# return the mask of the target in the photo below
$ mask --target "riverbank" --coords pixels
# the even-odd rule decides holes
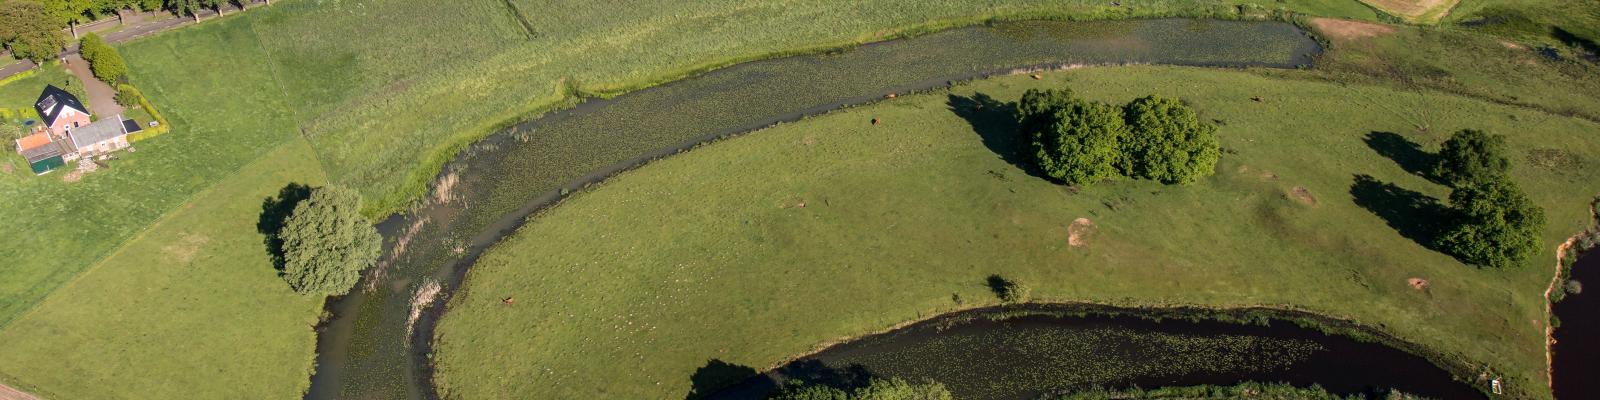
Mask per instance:
[[[1245,72],[1161,67],[1090,68],[972,82],[947,93],[909,96],[787,124],[664,159],[627,173],[539,215],[479,260],[439,330],[436,359],[443,392],[471,397],[477,388],[496,387],[516,395],[564,397],[606,392],[639,397],[681,396],[691,373],[712,358],[745,365],[768,365],[836,338],[871,332],[925,315],[993,301],[982,279],[993,273],[1028,284],[1043,301],[1095,301],[1142,308],[1180,304],[1231,307],[1284,304],[1357,321],[1479,366],[1487,377],[1505,376],[1507,390],[1520,397],[1543,397],[1543,292],[1549,278],[1544,267],[1482,272],[1429,249],[1394,229],[1420,211],[1403,206],[1445,196],[1447,190],[1409,172],[1395,146],[1429,148],[1455,129],[1473,127],[1509,134],[1513,154],[1541,154],[1555,140],[1573,160],[1600,156],[1600,146],[1562,133],[1595,129],[1589,122],[1441,94],[1268,78]],[[1225,153],[1216,177],[1196,185],[1170,188],[1144,182],[1109,182],[1075,191],[1030,177],[1008,154],[1003,103],[1027,88],[1069,86],[1092,98],[1116,102],[1151,93],[1183,98],[1221,129]],[[1571,196],[1592,172],[1519,164],[1515,177],[1551,215],[1551,243],[1588,220]],[[631,378],[584,372],[619,363],[639,366]],[[1068,245],[1077,218],[1089,220],[1085,246]],[[497,362],[504,357],[541,360],[533,365]],[[504,348],[529,348],[518,355],[482,353]],[[1421,290],[1408,284],[1413,277],[1430,283]],[[1544,121],[1529,129],[1516,121]]]

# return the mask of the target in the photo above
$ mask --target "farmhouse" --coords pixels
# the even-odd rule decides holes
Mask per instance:
[[[26,159],[35,174],[43,174],[80,158],[99,156],[129,147],[127,134],[139,130],[138,124],[125,120],[121,115],[92,122],[90,114],[76,96],[52,85],[47,85],[34,107],[43,121],[31,135],[16,140],[16,151]]]
[[[43,119],[42,129],[56,136],[64,135],[68,129],[74,128],[90,124],[90,114],[85,106],[73,95],[53,85],[47,85],[34,105],[38,115]]]

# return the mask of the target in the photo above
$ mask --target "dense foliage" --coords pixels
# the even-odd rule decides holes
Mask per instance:
[[[1450,195],[1453,221],[1439,237],[1439,247],[1468,263],[1495,268],[1511,267],[1526,260],[1538,250],[1539,234],[1545,222],[1544,211],[1538,207],[1510,180],[1501,178],[1472,183],[1456,188]]]
[[[381,236],[360,214],[361,200],[357,192],[337,187],[320,187],[312,190],[310,197],[296,205],[279,235],[282,245],[284,265],[284,278],[297,293],[319,295],[340,295],[348,291],[359,279],[360,271],[372,265],[381,253]]]
[[[1510,161],[1505,155],[1505,138],[1498,135],[1490,135],[1482,131],[1469,129],[1457,132],[1442,145],[1433,173],[1435,177],[1453,186],[1462,186],[1481,181],[1504,179],[1510,167]]]
[[[1147,96],[1133,101],[1125,107],[1129,133],[1121,143],[1124,156],[1119,166],[1124,175],[1170,183],[1188,184],[1213,172],[1220,153],[1214,125],[1202,123],[1193,110],[1174,99],[1152,96]]]
[[[1046,394],[1042,399],[1055,400],[1102,400],[1125,399],[1179,399],[1188,400],[1255,399],[1338,400],[1361,400],[1370,398],[1362,395],[1343,396],[1329,392],[1317,385],[1305,388],[1301,388],[1282,383],[1270,384],[1247,382],[1232,386],[1220,386],[1208,385],[1146,389],[1135,388],[1123,390],[1097,388],[1063,393]],[[1382,396],[1373,399],[1396,400],[1416,400],[1420,397],[1393,390],[1389,390]]]
[[[1088,184],[1112,176],[1117,172],[1115,166],[1119,159],[1118,140],[1128,133],[1121,110],[1113,106],[1101,103],[1073,99],[1060,106],[1042,110],[1044,114],[1029,117],[1030,122],[1041,128],[1030,132],[1030,154],[1045,174],[1070,185]]]
[[[14,151],[16,146],[16,140],[24,136],[24,130],[20,127],[6,121],[0,120],[0,149],[8,151]]]
[[[850,391],[823,385],[810,385],[792,382],[770,399],[776,400],[950,400],[954,398],[942,383],[931,381],[912,383],[899,378],[873,378],[867,386]]]
[[[96,78],[109,84],[115,85],[127,76],[127,66],[119,52],[96,34],[90,33],[84,36],[80,42],[80,52],[83,58],[89,62],[91,71]]]
[[[1220,151],[1215,135],[1215,126],[1201,122],[1194,111],[1177,100],[1153,96],[1137,99],[1121,108],[1101,103],[1075,98],[1070,90],[1028,90],[1016,105],[1019,127],[1028,140],[1028,155],[1045,175],[1071,185],[1090,183],[1117,174],[1169,183],[1188,184],[1213,173]]]
[[[20,0],[18,1],[0,2],[0,44],[12,51],[17,58],[31,60],[37,63],[41,63],[54,57],[66,44],[65,35],[50,16],[46,8],[38,2]]]

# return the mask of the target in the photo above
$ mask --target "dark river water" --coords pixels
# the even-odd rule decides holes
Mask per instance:
[[[1587,290],[1600,290],[1600,286],[1593,286],[1575,294],[1568,293],[1565,298],[1551,307],[1560,322],[1553,335],[1556,342],[1552,347],[1552,371],[1554,397],[1564,400],[1593,399],[1600,398],[1600,295]],[[1589,254],[1579,258],[1572,268],[1570,279],[1581,284],[1600,284],[1600,256]]]
[[[306,399],[413,399],[437,397],[431,385],[431,337],[442,307],[474,261],[485,249],[520,226],[530,214],[557,201],[563,194],[645,162],[709,141],[899,93],[938,88],[959,81],[1031,69],[1103,64],[1143,63],[1219,67],[1305,68],[1321,50],[1315,39],[1288,23],[1165,19],[1091,22],[1019,22],[958,29],[827,53],[744,63],[606,100],[592,100],[512,126],[467,148],[444,168],[435,183],[436,191],[413,210],[392,216],[378,225],[386,240],[385,255],[354,293],[328,303],[332,319],[319,328],[317,367]]]
[[[957,399],[1033,399],[1045,393],[1096,386],[1118,388],[1237,384],[1243,381],[1287,383],[1304,387],[1316,384],[1333,393],[1381,398],[1390,389],[1436,399],[1482,399],[1484,394],[1421,357],[1374,342],[1364,342],[1299,326],[1286,320],[1266,317],[1267,325],[1173,319],[1170,314],[1215,313],[1202,310],[1163,310],[1163,319],[1149,311],[1078,305],[1032,305],[1020,308],[989,308],[949,314],[889,332],[837,345],[712,395],[712,399],[761,399],[778,388],[778,382],[798,381],[846,388],[862,384],[871,377],[896,377],[912,380],[931,379],[945,384]],[[1351,329],[1359,328],[1305,314],[1272,310],[1234,310],[1290,318],[1303,318]]]

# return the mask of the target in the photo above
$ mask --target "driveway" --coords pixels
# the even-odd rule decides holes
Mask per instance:
[[[110,118],[122,113],[123,109],[115,100],[116,90],[106,83],[95,78],[88,67],[88,63],[76,52],[66,57],[66,65],[68,72],[77,77],[85,87],[89,110],[92,114],[100,118]]]
[[[23,392],[0,383],[0,400],[40,400],[40,399],[27,393]]]

